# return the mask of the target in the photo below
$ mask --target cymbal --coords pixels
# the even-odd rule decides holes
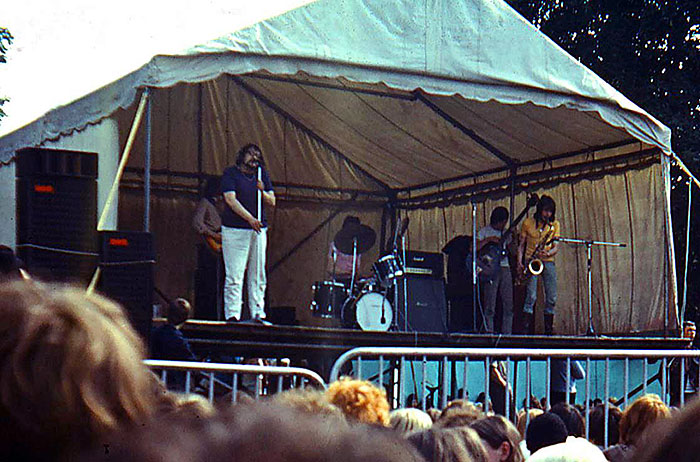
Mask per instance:
[[[357,253],[361,254],[369,250],[374,244],[376,240],[376,234],[374,230],[368,226],[360,224],[352,224],[354,225],[342,227],[334,237],[334,244],[337,249],[344,254],[349,255],[353,255],[353,243],[356,238],[357,241]]]

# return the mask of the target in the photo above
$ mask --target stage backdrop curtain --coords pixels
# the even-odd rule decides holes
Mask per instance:
[[[668,254],[660,243],[665,241],[665,219],[663,177],[661,163],[646,168],[574,183],[563,183],[555,187],[531,191],[550,195],[557,204],[557,218],[561,223],[561,234],[565,237],[627,243],[625,248],[593,246],[592,251],[592,310],[594,327],[598,333],[625,333],[663,329],[666,301],[671,297],[665,276]],[[554,329],[561,334],[584,334],[588,326],[586,247],[562,243],[556,259],[558,280],[558,298]],[[439,252],[448,241],[458,235],[472,235],[471,205],[460,205],[401,211],[411,219],[407,239],[411,249]],[[489,200],[477,205],[477,229],[486,224],[492,210],[498,206],[509,207],[509,198]],[[516,214],[525,206],[526,196],[520,193],[514,200]],[[540,286],[537,310],[540,317],[543,309]],[[671,312],[669,327],[676,327],[675,315]]]

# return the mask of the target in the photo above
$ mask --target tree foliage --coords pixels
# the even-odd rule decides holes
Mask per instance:
[[[0,27],[0,63],[6,63],[6,58],[5,56],[9,46],[12,45],[13,37],[8,29]],[[0,97],[0,119],[5,116],[2,106],[7,99]]]
[[[595,72],[633,101],[673,129],[673,148],[688,164],[700,166],[700,63],[700,3],[696,0],[623,0],[614,2],[601,0],[508,0],[511,5],[569,53]]]
[[[700,3],[696,0],[507,0],[509,4],[565,50],[608,82],[630,99],[673,130],[672,148],[698,176],[700,172]],[[680,291],[683,289],[688,190],[683,175],[677,175],[673,181],[672,210]],[[692,239],[688,282],[700,277],[700,194],[695,190],[691,229],[695,235]],[[688,287],[688,318],[697,320],[700,303],[700,286],[690,283]]]

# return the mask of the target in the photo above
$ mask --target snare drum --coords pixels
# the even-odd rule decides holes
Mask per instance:
[[[347,300],[343,309],[343,322],[348,327],[358,327],[364,331],[386,331],[390,328],[393,318],[393,310],[391,305],[385,296],[377,292],[364,292],[357,297]]]
[[[379,282],[384,286],[389,286],[394,279],[403,275],[403,270],[401,266],[400,261],[395,255],[391,254],[381,257],[373,266],[373,270]]]
[[[348,297],[348,292],[346,288],[342,283],[330,281],[318,281],[312,286],[314,294],[310,307],[313,317],[330,318],[340,319],[342,313],[343,305]]]

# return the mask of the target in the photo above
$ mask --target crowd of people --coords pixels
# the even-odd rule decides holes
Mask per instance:
[[[176,393],[167,389],[142,362],[147,351],[119,306],[104,297],[73,288],[17,279],[0,285],[0,459],[18,461],[76,460],[81,461],[212,461],[424,461],[531,462],[548,461],[680,461],[696,459],[694,431],[700,424],[700,402],[692,402],[681,411],[669,409],[657,395],[643,395],[622,411],[611,405],[598,404],[585,416],[576,408],[562,401],[547,409],[520,410],[513,423],[499,414],[485,413],[479,405],[466,400],[452,400],[445,409],[426,412],[412,408],[391,410],[385,391],[369,382],[345,378],[331,384],[327,390],[291,389],[259,401],[247,399],[215,405],[198,395]],[[180,315],[174,316],[164,338],[178,338],[175,328],[188,308],[179,300]],[[585,439],[585,418],[590,431]]]

